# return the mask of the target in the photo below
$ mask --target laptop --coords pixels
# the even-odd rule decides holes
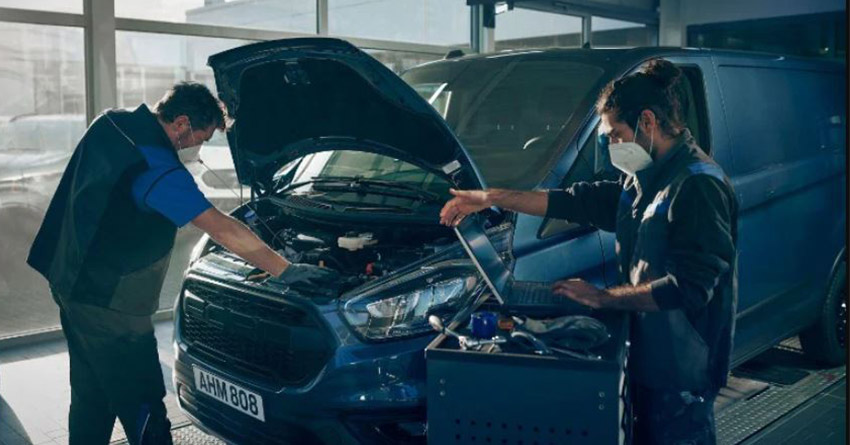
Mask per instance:
[[[480,217],[476,214],[466,216],[454,229],[464,248],[499,304],[509,312],[523,314],[536,314],[556,315],[577,314],[586,315],[592,313],[592,308],[580,304],[564,296],[552,293],[552,282],[515,281],[512,272],[508,269],[492,243],[486,235]]]

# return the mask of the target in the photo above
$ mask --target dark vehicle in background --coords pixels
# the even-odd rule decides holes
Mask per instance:
[[[431,313],[448,320],[475,301],[485,288],[451,231],[438,224],[438,211],[448,197],[447,187],[558,188],[579,181],[618,178],[605,153],[595,145],[598,120],[592,107],[599,90],[609,81],[633,71],[650,58],[663,57],[681,66],[686,76],[689,129],[734,180],[740,202],[740,293],[734,361],[738,364],[801,330],[804,348],[821,360],[832,363],[846,361],[843,340],[846,330],[845,219],[846,175],[844,66],[764,55],[658,48],[623,50],[532,50],[454,58],[421,65],[398,77],[357,48],[336,39],[293,39],[249,45],[210,57],[220,95],[236,122],[228,137],[239,182],[251,187],[251,200],[231,213],[290,259],[333,267],[341,273],[340,296],[329,299],[270,283],[247,281],[256,270],[205,237],[196,247],[175,310],[175,386],[181,408],[200,428],[235,443],[417,443],[425,440],[424,348],[434,336],[426,320]],[[603,287],[618,284],[612,234],[561,221],[494,210],[486,213],[490,237],[520,280],[547,281],[577,276]]]

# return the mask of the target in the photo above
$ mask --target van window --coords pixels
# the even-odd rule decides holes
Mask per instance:
[[[563,127],[577,113],[582,119],[587,111],[579,106],[596,94],[599,80],[604,72],[601,67],[569,60],[529,56],[498,56],[454,62],[442,62],[424,65],[406,72],[402,77],[442,115],[467,150],[489,186],[524,189],[536,186],[548,172],[548,165],[564,148],[556,139]]]
[[[617,180],[620,173],[610,162],[610,157],[606,150],[598,146],[597,132],[598,125],[585,142],[575,161],[568,172],[560,188],[567,188],[576,182],[591,182],[605,180]],[[549,218],[544,221],[538,237],[543,238],[564,232],[581,228],[581,225],[554,218]]]
[[[831,129],[837,125],[845,125],[846,113],[843,107],[845,94],[844,79],[838,74],[823,72],[755,67],[735,66],[719,66],[719,77],[727,112],[727,120],[733,152],[733,174],[742,174],[765,168],[775,164],[788,163],[829,150],[844,148],[844,138]]]

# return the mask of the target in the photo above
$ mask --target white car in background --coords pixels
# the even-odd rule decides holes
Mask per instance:
[[[75,147],[86,128],[85,116],[77,114],[53,114],[49,115],[19,115],[4,120],[0,126],[0,228],[0,299],[7,295],[18,296],[41,288],[43,281],[25,262],[30,246],[52,196]]]

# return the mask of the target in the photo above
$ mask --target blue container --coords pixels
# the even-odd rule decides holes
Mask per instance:
[[[495,336],[498,319],[498,315],[493,312],[476,312],[471,316],[472,334],[475,338],[485,339],[489,339]]]

